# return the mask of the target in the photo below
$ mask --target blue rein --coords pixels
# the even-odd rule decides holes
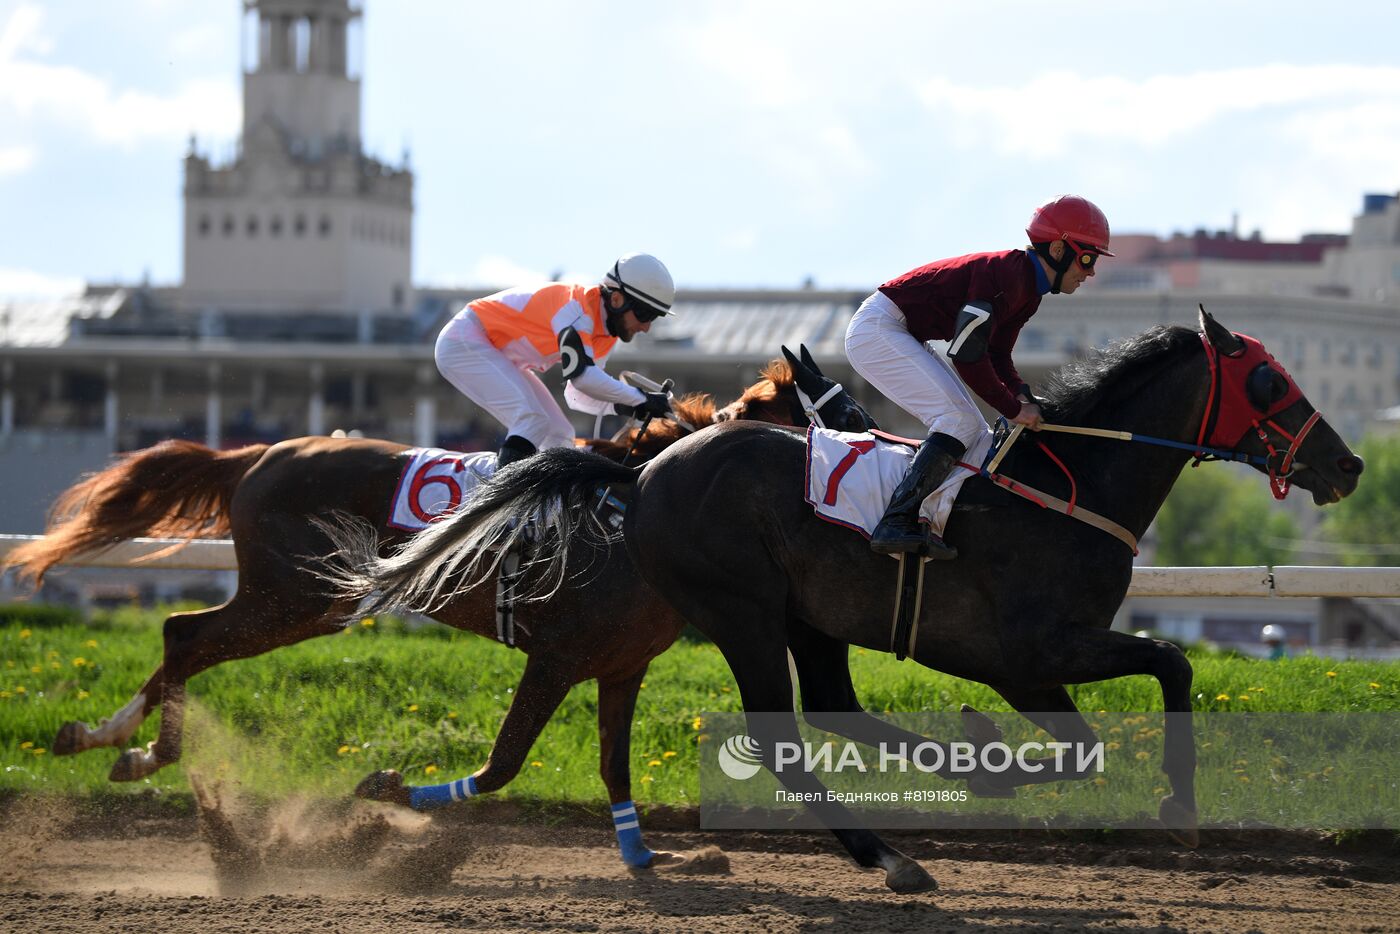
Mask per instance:
[[[1189,451],[1196,455],[1196,462],[1216,460],[1251,464],[1268,467],[1268,457],[1172,440],[1140,435],[1129,432],[1093,429],[1077,429],[1074,433],[1114,440],[1135,441]],[[1003,416],[997,419],[994,428],[994,440],[981,466],[981,474],[988,475],[988,467],[1011,434],[1010,422]],[[1043,429],[1053,431],[1060,426],[1046,424]]]

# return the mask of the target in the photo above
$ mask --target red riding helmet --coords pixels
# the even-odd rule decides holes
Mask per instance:
[[[1068,239],[1092,248],[1096,253],[1110,257],[1116,255],[1109,251],[1110,235],[1109,225],[1105,215],[1096,205],[1084,198],[1073,195],[1063,195],[1042,205],[1035,210],[1025,231],[1033,243],[1046,243],[1061,239]]]

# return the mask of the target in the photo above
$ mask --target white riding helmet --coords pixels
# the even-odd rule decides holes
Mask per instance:
[[[1282,627],[1274,624],[1268,624],[1262,628],[1260,636],[1261,641],[1284,641],[1285,637],[1285,633]]]
[[[670,314],[675,295],[675,288],[671,274],[661,262],[653,256],[643,253],[630,253],[619,258],[603,280],[603,286],[619,290],[628,298],[646,305],[651,311],[650,318]]]

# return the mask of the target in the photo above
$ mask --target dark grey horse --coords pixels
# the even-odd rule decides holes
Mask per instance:
[[[434,547],[486,554],[512,535],[513,522],[563,498],[555,529],[565,543],[592,528],[572,504],[597,483],[637,484],[623,530],[627,551],[651,586],[720,648],[733,672],[747,713],[793,710],[787,653],[794,657],[806,721],[866,743],[925,741],[870,716],[835,723],[826,713],[861,713],[847,665],[848,645],[888,650],[895,563],[871,552],[863,538],[817,518],[803,499],[805,450],[802,433],[754,423],[733,423],[683,439],[640,471],[574,451],[550,451],[529,461],[529,472],[503,473],[440,532]],[[959,559],[931,563],[912,658],[931,668],[992,686],[1016,709],[1063,743],[1094,743],[1094,736],[1064,686],[1146,673],[1160,681],[1167,718],[1163,764],[1172,792],[1159,805],[1162,820],[1183,843],[1196,843],[1195,754],[1191,731],[1191,666],[1176,645],[1109,630],[1131,580],[1133,554],[1123,541],[973,477],[965,486],[944,533]],[[1226,447],[1270,459],[1270,472],[1311,492],[1317,504],[1331,503],[1355,490],[1363,465],[1255,341],[1259,361],[1244,372],[1217,362],[1244,358],[1245,342],[1202,312],[1201,331],[1161,327],[1064,369],[1044,392],[1047,422],[1110,429],[1195,445],[1222,424],[1251,427]],[[1060,434],[1045,441],[1076,476],[1078,503],[1142,537],[1193,451]],[[834,829],[858,865],[883,868],[890,888],[907,892],[935,887],[925,870],[867,829]],[[1035,445],[1021,442],[1001,469],[1034,488],[1065,494],[1065,475]],[[1007,794],[1011,786],[1072,778],[1031,761],[1002,773],[975,775],[970,785],[983,794]],[[859,827],[842,803],[825,800],[816,777],[788,769],[776,774],[789,791],[815,794],[814,810],[830,827]],[[800,742],[795,721],[774,729],[771,718],[751,718],[749,728],[771,770],[775,742]]]

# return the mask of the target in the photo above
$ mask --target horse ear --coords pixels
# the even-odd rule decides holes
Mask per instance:
[[[1203,304],[1199,304],[1199,320],[1202,331],[1219,352],[1228,356],[1233,356],[1244,350],[1244,343],[1226,328],[1218,323],[1204,308]]]
[[[803,364],[816,375],[824,375],[804,344],[800,344],[799,349]]]
[[[797,358],[783,345],[782,351],[792,370],[794,383],[803,391],[814,398],[821,395],[825,390],[824,384],[828,381],[805,362]],[[805,348],[800,346],[800,351],[806,356]]]
[[[784,345],[781,350],[795,376],[801,367],[801,365],[797,357]]]

